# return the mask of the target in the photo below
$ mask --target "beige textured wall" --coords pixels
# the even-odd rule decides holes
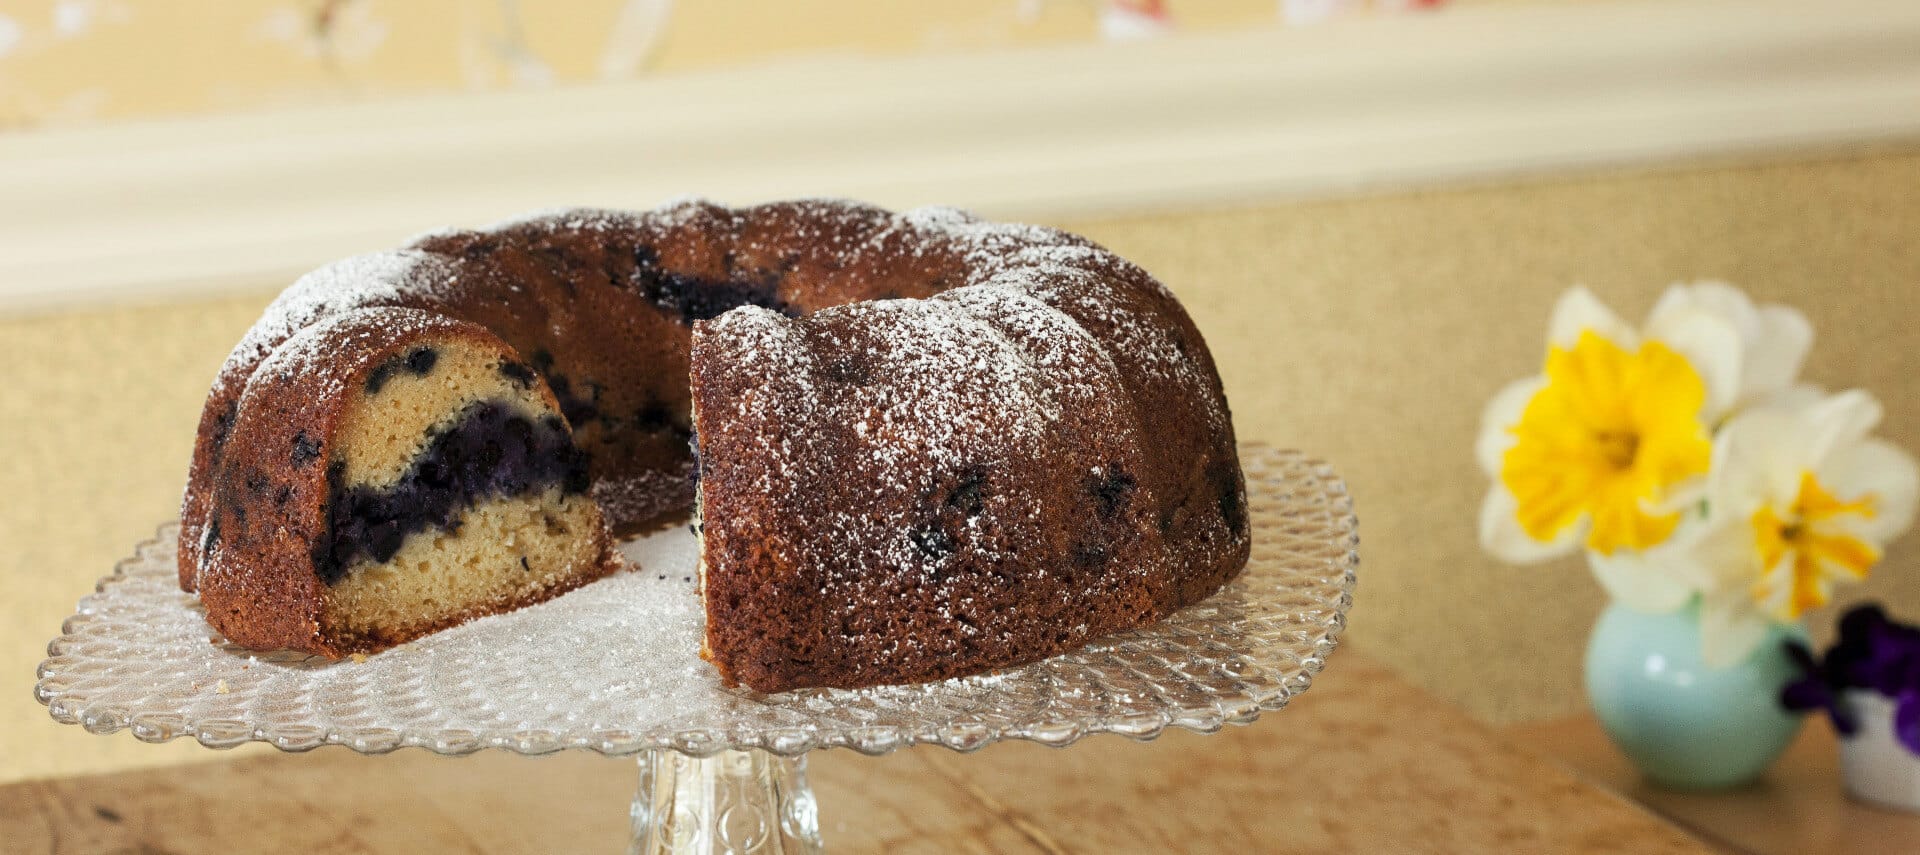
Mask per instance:
[[[1920,147],[1786,163],[1714,166],[1233,210],[1066,223],[1154,270],[1183,298],[1217,353],[1242,437],[1307,448],[1334,461],[1351,480],[1362,520],[1363,566],[1352,637],[1419,683],[1484,718],[1509,721],[1577,710],[1580,650],[1602,596],[1576,561],[1523,569],[1501,566],[1478,553],[1472,525],[1484,485],[1469,453],[1481,404],[1500,384],[1537,368],[1548,306],[1566,284],[1583,281],[1630,316],[1641,314],[1669,281],[1720,276],[1808,311],[1820,333],[1808,374],[1820,383],[1870,387],[1887,403],[1886,436],[1920,451],[1920,386],[1910,327],[1920,315]],[[175,508],[198,407],[216,365],[271,294],[266,285],[258,295],[210,302],[0,320],[0,351],[12,355],[11,387],[0,400],[0,581],[0,780],[210,757],[195,745],[146,746],[123,734],[104,739],[52,724],[27,692],[32,668],[75,599]],[[1907,616],[1920,617],[1920,537],[1898,543],[1863,594],[1885,597]]]
[[[1088,233],[1163,277],[1176,289],[1215,348],[1241,435],[1307,448],[1338,463],[1352,484],[1361,521],[1363,561],[1353,636],[1424,687],[1486,719],[1508,721],[1573,712],[1583,704],[1579,666],[1587,632],[1604,599],[1578,558],[1523,569],[1501,565],[1478,550],[1474,527],[1485,484],[1470,453],[1483,403],[1503,384],[1539,369],[1549,308],[1566,285],[1583,282],[1628,317],[1642,318],[1664,286],[1679,280],[1724,277],[1763,300],[1788,302],[1806,311],[1818,332],[1806,377],[1831,388],[1867,387],[1887,404],[1882,436],[1920,453],[1920,358],[1913,332],[1920,310],[1920,150],[1808,162],[1621,174],[1170,218],[1142,218],[1083,224]],[[1895,544],[1869,584],[1841,595],[1883,597],[1908,618],[1920,619],[1920,532]],[[1810,617],[1817,635],[1831,623],[1831,609]]]

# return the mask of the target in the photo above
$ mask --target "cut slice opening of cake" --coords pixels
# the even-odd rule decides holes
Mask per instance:
[[[336,453],[328,469],[328,536],[316,546],[314,565],[329,589],[324,621],[335,634],[355,645],[382,646],[476,616],[534,600],[600,561],[598,510],[587,496],[587,460],[574,445],[564,419],[543,399],[530,375],[509,356],[468,342],[451,341],[417,348],[376,368],[342,416]]]
[[[471,619],[541,601],[606,575],[618,566],[599,508],[590,497],[589,456],[578,447],[551,388],[505,343],[481,327],[407,309],[373,309],[324,322],[294,337],[262,365],[248,392],[234,447],[223,461],[198,584],[211,621],[236,642],[255,647],[264,641],[333,656],[383,649]]]

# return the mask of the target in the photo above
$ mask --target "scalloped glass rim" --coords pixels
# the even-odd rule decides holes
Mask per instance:
[[[1357,524],[1348,492],[1330,466],[1299,453],[1246,444],[1241,448],[1253,535],[1252,557],[1242,574],[1215,596],[1148,628],[1116,634],[1068,654],[991,674],[927,684],[854,690],[815,689],[767,695],[712,686],[690,706],[662,719],[621,721],[621,699],[595,688],[594,662],[582,662],[570,685],[535,667],[515,669],[513,650],[503,651],[484,691],[485,719],[457,726],[418,681],[357,685],[340,714],[339,691],[321,705],[302,679],[285,676],[353,665],[286,653],[255,655],[227,644],[201,622],[196,638],[166,646],[152,638],[153,609],[198,610],[197,599],[173,585],[176,523],[168,523],[84,597],[39,666],[35,694],[55,719],[103,735],[125,729],[148,743],[189,736],[212,748],[229,748],[257,740],[291,752],[338,744],[366,754],[412,746],[454,756],[492,747],[532,755],[574,748],[619,756],[662,748],[702,757],[726,749],[761,749],[784,757],[836,746],[876,755],[914,744],[939,744],[964,753],[1005,738],[1063,746],[1096,732],[1150,740],[1170,726],[1209,734],[1226,724],[1247,724],[1306,690],[1336,645],[1352,600],[1358,562]],[[255,665],[282,676],[279,693],[228,692]],[[419,670],[430,671],[433,636],[378,656],[419,658]],[[570,695],[566,706],[541,697],[543,688]]]

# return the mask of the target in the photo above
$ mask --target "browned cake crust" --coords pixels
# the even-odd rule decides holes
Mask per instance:
[[[604,530],[581,535],[601,539],[600,567],[541,592],[476,606],[401,637],[358,637],[328,624],[325,607],[326,586],[315,569],[314,547],[327,534],[330,485],[327,471],[350,389],[364,388],[369,375],[422,344],[466,340],[491,349],[505,345],[482,327],[414,309],[372,308],[333,315],[286,342],[250,378],[225,455],[208,490],[210,511],[202,563],[197,569],[198,590],[210,624],[235,643],[258,649],[286,648],[337,657],[353,652],[374,651],[477,616],[527,605],[597,579],[618,566]],[[552,393],[542,391],[543,398],[552,406]]]
[[[867,301],[793,319],[762,309],[742,309],[695,328],[692,364],[700,454],[708,656],[726,678],[769,693],[804,686],[849,687],[940,679],[1041,659],[1115,631],[1152,622],[1217,590],[1244,565],[1249,549],[1243,485],[1224,397],[1203,339],[1171,295],[1144,272],[1081,239],[1051,230],[991,225],[950,212],[915,212],[879,235],[848,234],[839,240],[871,242],[882,257],[916,259],[958,287],[924,301]]]
[[[1144,271],[1081,239],[1054,230],[984,223],[946,208],[896,214],[848,202],[799,201],[736,209],[689,201],[644,213],[562,210],[483,230],[429,234],[402,250],[346,260],[306,276],[283,294],[235,350],[209,394],[190,471],[179,554],[182,588],[207,590],[208,545],[233,536],[213,515],[231,458],[285,438],[253,436],[257,401],[315,398],[309,384],[275,385],[257,369],[295,334],[367,307],[406,307],[483,327],[518,352],[552,392],[592,462],[593,492],[610,524],[626,531],[693,505],[692,406],[698,400],[709,657],[726,678],[766,692],[806,685],[854,686],[938,678],[1033,660],[1157,618],[1213,592],[1245,564],[1248,548],[1244,492],[1224,396],[1203,339],[1173,297]],[[313,576],[288,550],[274,574]],[[297,592],[273,603],[302,620]],[[241,643],[283,644],[271,633]]]

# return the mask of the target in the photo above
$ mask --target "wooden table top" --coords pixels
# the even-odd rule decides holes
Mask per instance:
[[[1175,731],[1145,745],[1110,736],[1091,738],[1062,751],[1027,743],[999,743],[970,756],[925,746],[874,759],[842,750],[815,753],[808,759],[831,852],[1575,852],[1698,853],[1713,850],[1644,809],[1516,746],[1353,650],[1342,650],[1308,693],[1252,726],[1203,735]],[[329,747],[304,755],[261,756],[115,774],[24,782],[0,787],[0,841],[10,853],[99,852],[614,852],[624,845],[626,807],[638,775],[634,763],[576,752],[533,758],[494,752],[448,759],[411,749],[372,758]]]
[[[1780,760],[1753,785],[1726,791],[1700,792],[1669,789],[1647,782],[1610,743],[1595,718],[1583,715],[1509,728],[1506,733],[1514,742],[1558,762],[1586,780],[1638,802],[1727,851],[1765,855],[1881,855],[1898,852],[1920,852],[1920,815],[1871,806],[1848,798],[1842,789],[1835,735],[1824,717],[1810,720]]]

